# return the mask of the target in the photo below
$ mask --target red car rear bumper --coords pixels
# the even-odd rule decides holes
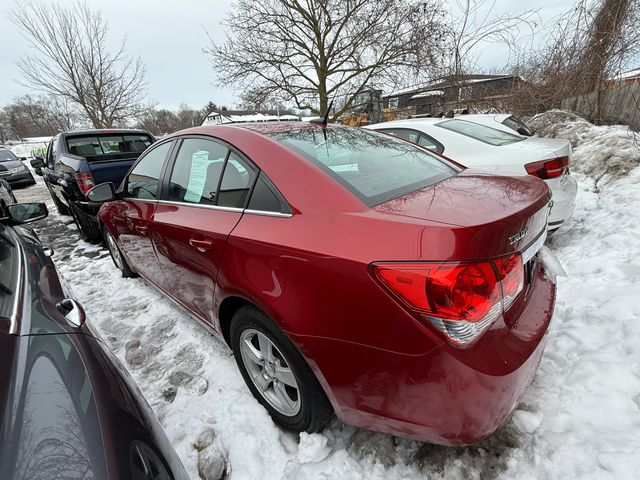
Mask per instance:
[[[555,282],[544,277],[542,270],[538,269],[526,305],[514,322],[507,322],[502,318],[485,334],[488,338],[483,345],[475,345],[466,350],[458,350],[443,343],[422,355],[405,355],[354,343],[315,337],[295,338],[314,359],[329,359],[310,362],[319,374],[339,418],[347,424],[443,445],[462,445],[476,443],[489,436],[505,424],[521,400],[534,377],[543,352],[546,332],[552,315],[555,299]]]

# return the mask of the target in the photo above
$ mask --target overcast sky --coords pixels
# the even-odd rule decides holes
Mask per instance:
[[[225,33],[220,24],[233,0],[122,0],[88,0],[89,5],[101,9],[104,18],[110,26],[110,37],[115,45],[126,34],[128,55],[141,57],[146,65],[149,100],[163,107],[176,109],[182,102],[194,107],[202,107],[210,100],[223,105],[233,106],[237,102],[238,92],[217,86],[216,77],[207,57],[202,51],[208,44],[205,28],[218,43],[224,41]],[[0,107],[16,97],[30,93],[29,89],[19,84],[20,72],[15,62],[29,51],[28,41],[24,40],[8,18],[8,13],[14,4],[11,0],[2,0],[0,8],[0,44],[2,48],[0,55]],[[570,8],[574,0],[532,0],[525,2],[518,0],[496,0],[495,12],[500,13],[506,12],[515,13],[528,9],[539,9],[541,20],[546,23]],[[494,45],[483,47],[478,68],[488,70],[504,65],[508,54],[505,49]],[[65,4],[70,4],[73,0],[61,0]]]

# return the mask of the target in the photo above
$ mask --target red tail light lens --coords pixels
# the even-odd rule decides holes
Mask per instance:
[[[489,261],[469,263],[393,263],[373,265],[373,274],[396,298],[410,310],[445,334],[449,342],[457,346],[465,346],[482,334],[505,309],[512,304],[524,285],[524,272],[520,253],[496,260],[494,265]],[[503,307],[503,295],[505,302]]]
[[[502,288],[504,310],[508,309],[524,287],[524,268],[521,255],[517,252],[516,254],[496,259],[494,261],[498,278]]]
[[[75,178],[79,188],[84,195],[92,188],[95,186],[93,179],[91,174],[87,172],[81,173],[75,173]]]
[[[548,179],[560,177],[569,166],[569,156],[564,156],[548,160],[544,160],[527,164],[525,166],[527,173],[542,179]]]

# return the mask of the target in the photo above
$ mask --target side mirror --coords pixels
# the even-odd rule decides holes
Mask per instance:
[[[41,168],[45,166],[45,162],[43,158],[41,157],[37,157],[31,160],[30,159],[30,164],[34,169]]]
[[[86,195],[87,199],[92,202],[100,203],[112,201],[116,199],[116,195],[115,186],[113,182],[106,182],[98,185],[89,190]]]
[[[36,174],[40,176],[44,176],[43,175],[42,169],[43,169],[45,165],[45,161],[41,157],[37,157],[34,159],[30,160],[30,163]]]
[[[27,160],[27,157],[22,156],[21,158],[20,156],[20,160],[22,161]]]
[[[529,129],[522,127],[518,127],[517,131],[520,135],[527,136],[532,136],[533,134]]]
[[[5,205],[4,214],[1,220],[10,225],[18,225],[28,223],[42,219],[48,216],[48,211],[46,205],[43,203],[18,203],[14,204]]]

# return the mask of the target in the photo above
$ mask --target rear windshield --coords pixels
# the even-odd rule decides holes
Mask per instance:
[[[19,159],[10,151],[5,149],[0,149],[0,162],[5,161],[15,161]]]
[[[435,124],[439,127],[459,133],[485,143],[495,146],[500,146],[515,143],[523,140],[523,137],[482,125],[468,121],[454,119]]]
[[[85,157],[97,157],[111,155],[119,156],[132,153],[138,154],[142,152],[154,142],[150,136],[142,134],[125,135],[119,134],[108,134],[110,135],[68,137],[66,140],[68,152],[74,155]]]
[[[459,169],[423,149],[408,142],[385,134],[362,129],[329,127],[288,131],[271,134],[272,138],[310,160],[339,182],[370,207],[436,183],[457,173]]]

